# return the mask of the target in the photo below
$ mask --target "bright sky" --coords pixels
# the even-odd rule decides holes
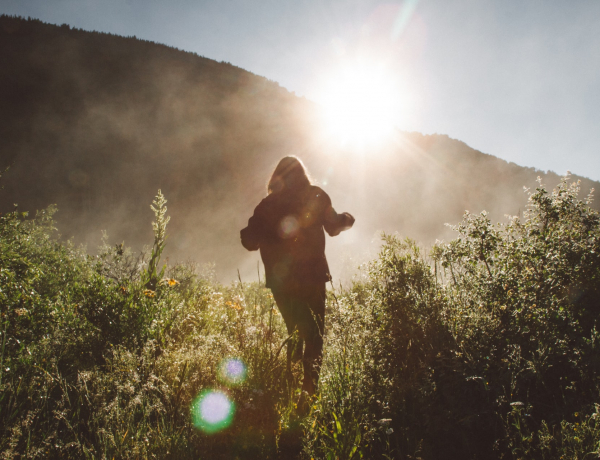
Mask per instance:
[[[142,38],[166,44],[220,61],[225,61],[278,82],[289,90],[313,100],[322,100],[322,89],[349,64],[379,65],[400,89],[394,121],[402,130],[447,134],[483,152],[523,165],[564,174],[567,170],[600,181],[600,0],[411,0],[392,2],[365,0],[0,0],[0,13],[34,17],[46,22]]]

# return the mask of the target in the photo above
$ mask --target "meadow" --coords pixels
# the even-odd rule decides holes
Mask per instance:
[[[162,263],[161,254],[168,241],[166,198],[159,192],[153,203],[155,242],[139,255],[120,244],[110,244],[106,236],[96,256],[57,237],[51,206],[32,217],[18,210],[0,215],[0,458],[199,459],[588,459],[600,457],[600,334],[596,328],[600,309],[600,216],[590,207],[591,196],[581,200],[578,187],[566,178],[550,193],[541,185],[530,193],[526,212],[504,224],[493,224],[486,213],[466,215],[455,228],[456,239],[427,248],[395,235],[385,235],[379,256],[363,269],[352,285],[328,291],[324,361],[318,393],[307,416],[296,415],[300,369],[285,370],[286,329],[259,271],[255,282],[217,283],[209,266]],[[218,422],[202,411],[208,397],[224,408],[227,416]]]

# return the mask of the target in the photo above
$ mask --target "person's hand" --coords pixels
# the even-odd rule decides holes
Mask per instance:
[[[355,221],[355,218],[350,214],[346,212],[344,212],[343,215],[345,216],[346,224],[344,227],[344,230],[346,230],[350,228],[354,225]]]

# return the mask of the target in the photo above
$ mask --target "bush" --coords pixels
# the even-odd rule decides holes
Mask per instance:
[[[187,458],[218,458],[238,455],[265,458],[274,457],[282,426],[289,418],[294,391],[285,377],[285,360],[279,352],[286,330],[268,291],[259,283],[224,287],[198,274],[193,266],[158,267],[165,236],[164,201],[157,217],[164,218],[161,232],[150,255],[133,256],[123,245],[110,246],[104,242],[97,257],[87,256],[83,249],[59,242],[52,224],[53,207],[28,220],[24,214],[14,212],[0,216],[0,302],[2,310],[2,344],[0,382],[0,450],[3,458]],[[204,389],[222,389],[237,406],[235,422],[225,432],[210,436],[194,429],[190,409],[193,399]],[[226,357],[240,358],[248,367],[247,379],[229,389],[218,375],[219,364]]]
[[[307,423],[306,454],[317,458],[511,458],[560,458],[559,452],[570,458],[599,450],[595,421],[599,390],[598,314],[600,310],[600,219],[589,205],[591,197],[584,201],[577,200],[578,184],[568,185],[566,177],[551,195],[540,185],[529,197],[529,207],[522,219],[515,217],[506,225],[492,225],[486,213],[476,216],[467,213],[462,223],[455,227],[459,237],[448,244],[438,243],[430,252],[431,259],[422,255],[414,243],[387,236],[378,260],[371,265],[368,285],[357,286],[334,307],[326,349],[321,394]],[[586,435],[574,435],[580,421],[585,420]],[[348,427],[344,442],[339,441],[339,425]],[[351,414],[349,422],[340,423],[340,414]],[[354,312],[352,321],[344,321],[348,311]]]
[[[428,253],[411,241],[385,235],[380,256],[368,266],[366,279],[344,291],[329,292],[324,356],[319,391],[306,418],[297,417],[294,410],[301,372],[296,366],[290,379],[282,353],[286,330],[269,291],[260,282],[220,285],[191,265],[159,266],[166,235],[166,201],[160,194],[153,205],[156,217],[154,246],[147,254],[135,255],[122,245],[109,246],[106,239],[95,257],[56,238],[50,207],[31,220],[17,211],[0,216],[0,306],[2,314],[0,368],[0,448],[3,458],[294,458],[327,458],[464,459],[587,458],[600,455],[598,419],[600,355],[597,319],[600,312],[600,218],[578,195],[577,185],[568,185],[567,178],[550,194],[541,185],[530,195],[527,213],[502,225],[492,225],[487,215],[466,214],[453,242],[436,244]],[[210,435],[195,428],[190,409],[197,395],[213,388],[236,404],[235,417],[228,428]],[[224,358],[237,358],[247,366],[247,378],[228,383],[220,371]]]

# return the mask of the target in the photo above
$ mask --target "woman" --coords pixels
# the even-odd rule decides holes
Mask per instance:
[[[341,231],[351,228],[355,219],[348,213],[338,214],[333,208],[329,196],[320,188],[311,184],[302,162],[297,157],[289,156],[283,158],[276,167],[268,184],[268,196],[262,200],[256,208],[246,227],[241,232],[242,245],[248,250],[260,250],[266,273],[266,286],[271,289],[275,300],[285,322],[289,335],[297,329],[300,339],[294,348],[288,343],[288,367],[293,355],[296,360],[302,359],[304,371],[302,390],[313,396],[316,390],[322,358],[326,289],[325,285],[331,278],[325,254],[325,239],[324,230],[331,236],[337,236]],[[303,341],[306,346],[302,354]]]

